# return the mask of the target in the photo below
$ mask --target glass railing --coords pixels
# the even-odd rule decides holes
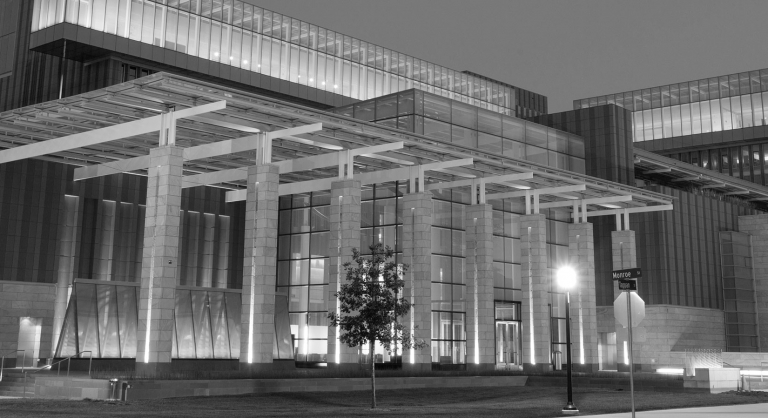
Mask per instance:
[[[32,32],[64,22],[175,51],[359,100],[364,100],[412,88],[416,88],[497,112],[510,115],[516,115],[516,88],[453,70],[236,0],[34,0]],[[526,116],[532,116],[538,113],[528,110]]]

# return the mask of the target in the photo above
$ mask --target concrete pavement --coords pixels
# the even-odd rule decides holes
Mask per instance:
[[[662,410],[637,412],[635,417],[646,418],[673,418],[728,417],[768,417],[768,403],[760,403],[756,404],[730,405],[725,406],[686,408]],[[596,415],[577,415],[581,418],[628,418],[632,416],[630,411],[625,413],[620,413]]]

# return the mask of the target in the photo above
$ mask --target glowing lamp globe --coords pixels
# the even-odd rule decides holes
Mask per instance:
[[[574,288],[576,284],[577,276],[576,271],[572,267],[568,266],[562,266],[557,271],[557,283],[561,289],[570,289]]]

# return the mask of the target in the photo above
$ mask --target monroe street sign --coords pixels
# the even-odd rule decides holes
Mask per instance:
[[[612,273],[612,280],[631,279],[642,278],[641,268],[629,268],[631,269],[615,270]]]

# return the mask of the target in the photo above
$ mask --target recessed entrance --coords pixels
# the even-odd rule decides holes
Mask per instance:
[[[16,367],[20,367],[24,362],[24,367],[33,367],[35,359],[39,357],[39,353],[41,336],[41,332],[42,318],[19,317],[19,331],[17,345],[17,350],[23,350],[25,353],[17,352],[17,358]]]
[[[497,369],[517,369],[520,365],[520,346],[519,323],[515,321],[496,321],[496,365]]]

